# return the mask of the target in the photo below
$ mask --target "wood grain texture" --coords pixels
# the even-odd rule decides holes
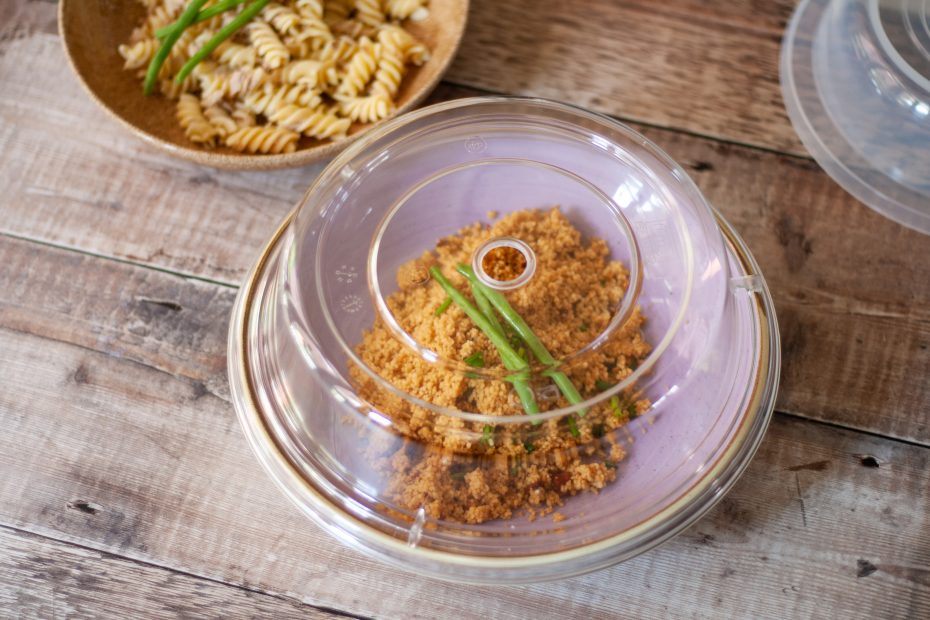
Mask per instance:
[[[319,171],[319,166],[276,173],[220,173],[170,159],[135,141],[94,107],[67,70],[55,32],[54,2],[11,0],[0,26],[0,242],[0,527],[0,615],[47,617],[75,609],[104,614],[99,600],[127,605],[118,615],[211,616],[223,605],[231,616],[320,616],[309,604],[366,616],[408,618],[643,617],[930,617],[930,449],[778,415],[747,474],[717,508],[676,540],[628,563],[577,579],[536,586],[480,589],[413,577],[351,552],[300,515],[264,477],[237,427],[225,380],[225,335],[236,285],[264,242]],[[930,240],[882,219],[844,194],[809,161],[651,127],[635,126],[687,167],[703,191],[747,239],[773,289],[782,330],[785,363],[779,408],[801,415],[930,445],[930,252]],[[793,2],[691,0],[570,3],[476,0],[466,41],[452,74],[461,83],[503,92],[547,95],[649,123],[790,152],[801,152],[777,100],[777,41]],[[471,89],[445,86],[436,99],[473,94]],[[108,595],[97,601],[87,595],[97,587]]]
[[[930,374],[930,239],[881,217],[848,196],[809,160],[714,142],[674,132],[639,126],[641,130],[686,167],[707,197],[745,237],[773,289],[785,346],[784,378],[778,407],[798,414],[930,445],[930,382],[914,380]],[[0,154],[2,232],[230,284],[238,283],[271,233],[317,175],[319,167],[269,173],[219,173],[164,157],[128,138],[86,99],[63,65],[57,40],[50,35],[36,34],[7,43],[10,52],[0,58]],[[436,100],[468,95],[476,91],[446,86],[436,94]],[[36,102],[49,112],[40,120],[26,101]]]
[[[714,2],[675,0],[665,2],[598,0],[577,3],[554,0],[474,0],[462,49],[446,78],[454,82],[495,91],[565,100],[626,119],[799,154],[806,153],[788,121],[780,93],[778,68],[781,34],[794,7],[793,0]]]
[[[235,587],[124,559],[116,556],[5,528],[0,529],[0,616],[23,619],[102,619],[149,618],[156,619],[228,617],[233,618],[263,618],[333,620],[346,617],[314,608],[293,600]]]
[[[0,290],[4,291],[0,305],[0,324],[9,329],[63,342],[155,368],[164,373],[189,382],[193,390],[202,395],[209,393],[228,399],[225,353],[229,319],[236,291],[228,287],[166,275],[153,270],[137,268],[70,251],[54,250],[38,244],[0,238]]]
[[[57,249],[39,248],[28,256],[28,280],[37,284],[54,272],[67,281],[71,269],[107,275],[101,282],[124,282],[106,321],[111,338],[97,341],[91,337],[99,324],[94,304],[53,307],[47,298],[24,296],[15,304],[4,299],[0,320],[0,428],[0,523],[199,576],[360,615],[413,618],[618,617],[634,609],[643,618],[725,615],[762,618],[805,617],[824,609],[843,617],[919,617],[930,613],[930,523],[930,449],[779,416],[745,476],[713,512],[676,541],[628,563],[576,579],[538,586],[495,588],[460,586],[410,576],[349,551],[300,515],[266,479],[247,447],[229,403],[197,384],[210,382],[210,364],[197,359],[185,370],[182,356],[165,352],[186,342],[192,319],[142,311],[123,300],[160,299],[187,309],[229,304],[228,291],[214,285]],[[223,328],[210,328],[199,346],[209,359]],[[28,312],[41,316],[34,334],[21,318]],[[25,248],[15,247],[0,253],[0,265]],[[144,347],[129,336],[137,331],[152,340]],[[3,245],[35,248],[35,244],[6,240]]]

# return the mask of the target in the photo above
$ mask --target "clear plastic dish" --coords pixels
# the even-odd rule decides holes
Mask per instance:
[[[394,120],[349,148],[326,168],[263,252],[239,296],[230,333],[229,372],[235,406],[253,451],[278,485],[307,514],[342,541],[388,562],[425,574],[469,582],[523,583],[574,575],[621,561],[663,542],[705,513],[732,486],[758,446],[771,416],[779,375],[778,335],[772,302],[757,265],[737,235],[704,199],[683,170],[643,136],[610,119],[559,103],[533,99],[477,98],[438,104]],[[400,386],[358,354],[358,345],[377,320],[389,328],[400,352],[453,380],[514,389],[514,369],[470,367],[425,345],[419,330],[393,315],[398,269],[466,225],[524,210],[556,206],[585,237],[604,239],[611,259],[622,262],[629,272],[602,325],[574,347],[560,349],[553,363],[531,362],[523,373],[543,411],[529,416],[515,405],[489,409],[437,402]],[[432,505],[407,505],[392,492],[391,473],[374,466],[368,447],[387,446],[414,461],[438,450],[412,431],[401,410],[435,422],[457,467],[471,474],[494,460],[493,440],[481,445],[488,427],[513,444],[526,446],[543,429],[578,423],[577,443],[605,440],[589,425],[599,407],[631,393],[641,400],[627,423],[608,431],[606,439],[623,445],[627,457],[611,466],[617,478],[598,491],[565,496],[557,519],[516,510],[508,517],[471,522],[438,516]],[[542,386],[557,369],[569,374],[590,365],[637,311],[647,318],[641,331],[650,348],[614,385],[581,392],[581,402],[570,402]],[[518,485],[524,460],[498,456]],[[527,279],[541,278],[554,267],[542,255]],[[559,461],[568,448],[543,456]],[[377,391],[359,390],[360,380]],[[437,286],[427,278],[416,286]]]
[[[802,0],[787,29],[782,46],[780,71],[782,90],[789,117],[802,142],[825,171],[847,191],[873,209],[900,223],[930,234],[930,0]]]

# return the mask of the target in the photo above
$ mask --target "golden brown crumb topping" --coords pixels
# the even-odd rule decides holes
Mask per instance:
[[[620,427],[649,407],[649,402],[628,392],[606,399],[582,415],[575,414],[539,423],[486,424],[438,413],[389,392],[355,366],[351,369],[359,394],[383,412],[406,439],[402,447],[373,445],[367,448],[376,468],[388,475],[387,494],[400,508],[413,511],[422,506],[430,517],[472,523],[510,517],[521,508],[532,517],[562,504],[563,498],[584,491],[597,491],[616,479],[616,465],[625,455]],[[446,360],[463,361],[486,372],[504,369],[498,350],[457,304],[448,304],[444,290],[423,275],[434,265],[471,300],[468,284],[456,271],[456,264],[469,263],[475,250],[493,236],[511,236],[526,242],[536,254],[537,272],[525,286],[505,294],[508,300],[557,360],[583,349],[608,327],[629,283],[629,274],[621,263],[609,260],[609,249],[602,239],[585,240],[558,208],[509,213],[491,225],[476,223],[438,241],[436,248],[398,269],[399,290],[387,299],[388,307],[401,328]],[[434,405],[495,416],[524,414],[510,381],[484,378],[427,361],[396,338],[379,318],[356,349],[361,360],[396,389]],[[638,308],[602,346],[561,367],[585,398],[597,395],[628,376],[651,350],[641,334],[644,319]],[[537,373],[530,383],[542,412],[568,404],[549,379]]]

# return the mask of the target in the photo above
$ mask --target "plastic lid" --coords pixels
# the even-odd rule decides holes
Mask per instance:
[[[504,573],[520,579],[576,573],[636,552],[663,539],[706,510],[744,467],[768,421],[778,374],[778,346],[770,298],[753,262],[731,232],[723,236],[717,216],[682,169],[644,137],[611,119],[551,101],[481,97],[444,103],[392,120],[344,150],[311,186],[280,239],[273,244],[239,302],[231,359],[233,394],[253,446],[282,487],[313,516],[344,539],[406,565],[462,579],[487,580]]]
[[[785,34],[781,55],[781,86],[790,119],[802,142],[825,171],[848,192],[880,213],[916,230],[930,234],[930,4],[924,0],[803,0],[797,8]]]
[[[689,362],[705,356],[721,320],[729,280],[722,241],[710,212],[689,180],[677,178],[674,164],[635,135],[615,130],[615,124],[558,105],[508,101],[472,106],[473,117],[466,125],[457,111],[433,120],[427,131],[410,130],[373,147],[382,154],[365,156],[363,167],[349,166],[333,181],[322,175],[312,204],[301,209],[294,224],[296,240],[289,277],[295,316],[303,317],[316,341],[338,345],[321,352],[331,364],[347,363],[352,380],[345,390],[363,391],[381,407],[393,396],[433,414],[456,416],[475,422],[526,422],[527,405],[514,380],[530,384],[541,420],[587,409],[621,394],[648,376],[651,385],[659,378],[650,370],[673,342]],[[508,365],[501,350],[458,302],[438,317],[449,286],[477,307],[473,284],[459,269],[469,270],[489,296],[505,300],[512,312],[495,307],[490,313],[520,359]],[[515,281],[494,283],[483,254],[502,242],[522,251],[526,268]],[[603,351],[636,314],[647,343],[636,355],[621,353],[606,361]],[[557,375],[596,365],[608,365],[616,371],[573,387]],[[515,394],[513,399],[461,398],[470,386],[487,393],[487,381]],[[505,320],[512,314],[524,320],[534,341]],[[348,277],[367,290],[345,295]],[[578,237],[578,244],[564,244],[565,236]],[[614,129],[611,141],[601,135]]]

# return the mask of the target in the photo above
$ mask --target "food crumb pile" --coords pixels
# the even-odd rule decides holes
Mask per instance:
[[[451,303],[444,289],[428,275],[435,267],[474,304],[475,300],[466,279],[455,270],[459,264],[469,264],[475,251],[492,237],[515,237],[528,245],[536,256],[537,271],[527,284],[504,295],[556,360],[569,360],[560,367],[585,400],[607,391],[632,373],[651,350],[641,332],[645,320],[639,308],[610,333],[604,345],[573,356],[608,329],[629,284],[629,272],[620,262],[610,260],[608,246],[602,239],[585,239],[558,208],[512,212],[492,224],[478,222],[440,240],[434,249],[400,267],[397,276],[399,289],[386,300],[396,323],[422,346],[432,349],[445,363],[430,363],[396,337],[380,317],[355,349],[362,363],[407,397],[392,393],[355,365],[350,369],[359,394],[388,417],[404,441],[375,442],[367,447],[369,462],[387,477],[387,497],[403,510],[414,511],[422,507],[429,517],[473,524],[524,514],[531,519],[552,512],[567,497],[583,491],[598,491],[617,478],[617,464],[625,457],[623,425],[649,408],[649,401],[630,391],[605,396],[586,411],[539,422],[521,406],[498,349],[457,303]],[[537,364],[528,382],[541,412],[570,405],[564,396]],[[410,397],[444,408],[493,416],[526,415],[526,423],[487,424],[441,413],[413,403]],[[533,356],[521,348],[520,353],[533,365]]]

